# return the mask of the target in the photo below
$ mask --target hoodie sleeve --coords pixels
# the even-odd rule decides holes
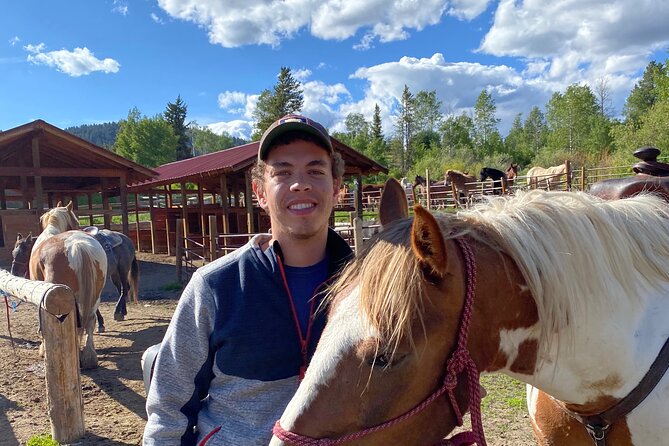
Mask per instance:
[[[209,340],[214,328],[216,312],[212,291],[200,274],[196,272],[184,290],[167,330],[156,359],[155,367],[146,405],[148,420],[144,430],[143,445],[156,445],[195,444],[197,437],[194,428],[197,424],[197,417],[201,407],[201,401],[207,394],[212,375],[213,354],[209,348]]]

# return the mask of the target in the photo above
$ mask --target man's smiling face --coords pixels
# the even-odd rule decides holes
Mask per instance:
[[[256,191],[260,206],[270,214],[273,238],[280,240],[285,237],[300,239],[308,239],[327,231],[328,222],[339,188],[339,180],[334,178],[332,172],[332,160],[327,151],[313,142],[299,140],[286,145],[274,147],[267,155],[263,186]]]

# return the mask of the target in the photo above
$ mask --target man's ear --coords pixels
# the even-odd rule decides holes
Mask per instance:
[[[267,206],[267,202],[263,187],[262,186],[258,181],[254,180],[253,182],[252,180],[252,189],[257,198],[258,205],[263,209],[266,210]]]
[[[334,194],[333,194],[335,201],[336,202],[341,192],[341,186],[343,181],[343,177],[335,177],[333,180],[333,189]]]

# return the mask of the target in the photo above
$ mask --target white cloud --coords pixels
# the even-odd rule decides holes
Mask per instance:
[[[161,25],[164,24],[164,20],[163,20],[156,14],[152,12],[150,15],[151,19],[156,23]]]
[[[250,139],[250,136],[253,130],[250,122],[243,120],[232,120],[234,121],[212,123],[206,126],[208,128],[213,132],[219,135],[225,132],[229,135],[245,139]]]
[[[471,19],[485,10],[489,0],[455,0],[450,3],[446,0],[269,0],[226,1],[220,0],[158,0],[159,6],[173,17],[195,23],[207,30],[211,42],[226,47],[234,47],[250,44],[265,44],[278,47],[282,40],[293,37],[303,29],[308,29],[313,36],[327,40],[343,40],[354,36],[361,30],[365,30],[365,36],[357,48],[370,48],[375,39],[385,42],[407,39],[412,31],[419,31],[428,26],[438,24],[448,7],[448,14],[461,18]]]
[[[18,43],[20,42],[20,38],[17,36],[15,36],[8,40],[10,46],[14,46]]]
[[[105,73],[115,73],[119,71],[120,65],[116,60],[110,58],[106,58],[102,60],[95,57],[93,53],[87,48],[76,48],[72,51],[64,50],[45,52],[46,46],[42,43],[35,45],[27,45],[23,48],[32,54],[28,55],[27,60],[36,65],[45,65],[50,67],[54,67],[59,71],[73,77],[77,77],[89,74],[96,71],[101,71]]]
[[[311,70],[307,69],[297,69],[299,70],[292,71],[292,74],[295,79],[301,82],[305,80],[311,76],[312,72]]]
[[[218,104],[220,108],[225,109],[229,109],[231,105],[238,104],[244,104],[246,100],[246,94],[241,92],[233,91],[226,91],[219,94],[218,97]]]
[[[123,0],[113,0],[113,6],[112,11],[116,13],[118,13],[124,16],[126,16],[129,12],[128,5],[127,7],[127,2]]]

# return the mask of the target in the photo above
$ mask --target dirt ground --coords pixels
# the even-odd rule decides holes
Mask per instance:
[[[139,445],[146,420],[145,395],[140,367],[141,354],[150,345],[160,342],[175,308],[181,290],[172,289],[176,281],[175,268],[168,257],[139,253],[140,265],[140,305],[129,304],[127,319],[122,322],[113,321],[114,301],[110,296],[102,298],[101,311],[105,320],[106,332],[95,336],[95,343],[100,367],[92,371],[83,371],[81,376],[84,401],[86,436],[76,444],[110,446]],[[50,433],[43,361],[38,354],[37,308],[27,303],[20,303],[15,312],[10,312],[10,326],[14,344],[10,340],[4,314],[0,326],[0,446],[24,445],[33,436]],[[484,419],[487,440],[490,446],[533,446],[527,416],[516,415],[506,418],[495,416]]]

